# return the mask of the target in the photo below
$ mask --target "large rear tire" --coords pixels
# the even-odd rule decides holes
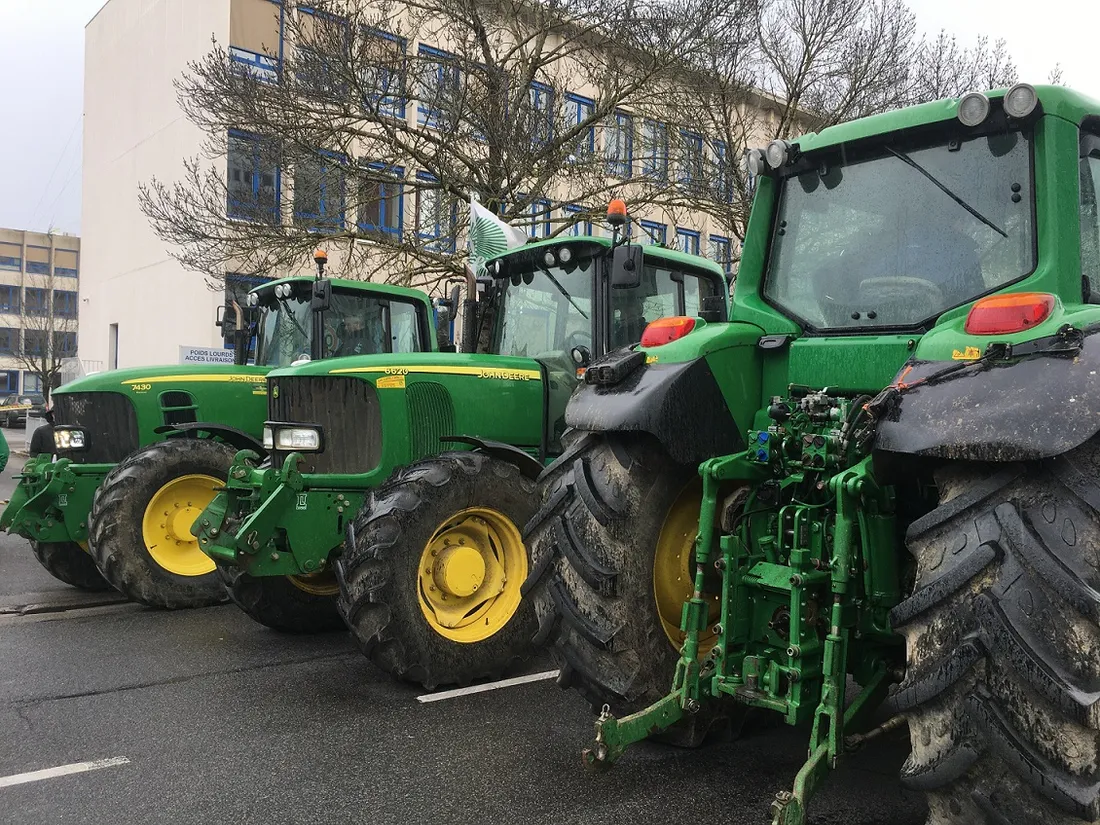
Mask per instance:
[[[526,530],[534,567],[523,592],[534,601],[542,638],[553,638],[561,664],[560,684],[577,689],[595,709],[607,704],[618,716],[635,712],[669,694],[682,637],[679,631],[681,606],[691,591],[701,487],[695,467],[675,463],[656,440],[647,436],[581,434],[540,478],[541,506]],[[668,733],[667,740],[684,745],[698,744],[716,718],[702,712]],[[711,616],[717,620],[717,598]]]
[[[479,678],[496,678],[528,655],[536,627],[531,605],[519,595],[529,566],[520,530],[535,511],[535,485],[512,464],[475,452],[449,452],[407,466],[370,494],[354,520],[348,526],[344,553],[336,565],[341,591],[338,607],[363,652],[379,667],[398,678],[419,683],[430,689],[447,684],[464,685]]]
[[[928,793],[930,825],[1029,823],[1035,825],[1093,822],[1100,818],[1100,441],[1095,440],[1065,456],[1043,463],[985,468],[954,464],[939,474],[941,506],[912,524],[906,540],[918,566],[915,592],[893,610],[892,622],[907,639],[907,676],[891,700],[895,710],[907,713],[913,750],[902,771],[903,782]]]
[[[173,439],[149,446],[129,455],[108,474],[94,495],[89,528],[90,548],[97,565],[106,580],[131,599],[153,607],[172,609],[207,606],[229,600],[212,560],[203,553],[189,528],[224,483],[236,451],[223,443],[202,439]]]
[[[271,577],[254,577],[234,566],[218,564],[218,573],[233,602],[255,621],[277,631],[298,634],[312,634],[346,629],[336,605],[338,586],[332,572],[306,577],[275,576]]]
[[[110,590],[111,586],[102,576],[90,554],[75,542],[53,542],[47,543],[31,541],[31,548],[37,560],[52,576],[65,583],[83,590],[94,592]]]

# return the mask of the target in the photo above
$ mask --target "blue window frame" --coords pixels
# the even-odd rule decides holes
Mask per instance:
[[[22,258],[18,256],[0,256],[0,269],[19,271],[22,269]]]
[[[700,232],[681,228],[677,228],[676,232],[677,238],[677,247],[679,250],[689,254],[698,255],[700,251]]]
[[[19,379],[20,373],[18,370],[0,371],[0,392],[19,393]],[[14,335],[12,346],[18,347],[18,330],[10,330]],[[15,349],[9,351],[15,353]]]
[[[23,373],[24,386],[23,393],[42,393],[42,383],[41,376],[29,371]]]
[[[279,219],[279,205],[281,180],[276,143],[256,135],[236,130],[230,130],[228,140],[227,187],[227,215],[232,218],[269,223],[277,223]]]
[[[50,275],[50,267],[48,262],[28,261],[26,263],[26,272],[30,274]]]
[[[16,314],[19,312],[21,303],[20,298],[20,288],[17,286],[5,285],[0,285],[0,312]]]
[[[641,132],[642,147],[641,166],[641,174],[659,181],[667,181],[668,173],[668,128],[666,124],[648,119],[642,121]]]
[[[710,235],[708,243],[708,257],[720,266],[723,270],[728,272],[732,266],[731,248],[730,239],[727,237],[716,235]]]
[[[591,211],[581,206],[570,204],[562,206],[563,213],[567,220],[574,221],[565,229],[565,234],[569,236],[578,237],[584,235],[590,236],[593,234],[592,229],[592,223],[589,217]]]
[[[528,97],[531,113],[531,124],[530,129],[532,145],[536,147],[541,147],[550,143],[554,136],[554,90],[549,86],[539,82],[532,82],[529,88]]]
[[[15,328],[0,328],[0,353],[7,354],[17,354],[19,345],[19,330]]]
[[[74,268],[67,268],[55,266],[54,271],[55,275],[59,276],[77,278],[78,276],[78,270]]]
[[[549,238],[552,232],[551,218],[552,206],[550,200],[536,199],[529,206],[527,212],[527,219],[524,224],[528,234],[532,237],[539,238]]]
[[[383,30],[363,28],[364,67],[362,71],[362,83],[368,108],[375,109],[382,115],[402,119],[406,117],[407,40]]]
[[[53,292],[54,310],[54,315],[58,317],[67,318],[76,318],[78,315],[78,292],[68,291],[56,290]]]
[[[425,250],[436,252],[455,252],[455,228],[457,217],[457,204],[438,184],[438,179],[427,172],[421,171],[417,173],[416,204],[416,229],[417,237]]]
[[[46,354],[46,350],[49,339],[47,331],[34,329],[23,329],[23,353],[26,355],[38,356]],[[30,375],[28,373],[27,382],[29,384]]]
[[[230,46],[229,51],[230,59],[234,67],[243,73],[263,82],[272,83],[278,83],[280,68],[278,58],[237,47]]]
[[[358,187],[358,208],[357,225],[360,230],[366,233],[381,233],[398,239],[402,234],[404,214],[403,181],[404,170],[399,167],[389,167],[380,163],[360,161],[360,177]]]
[[[566,93],[564,101],[564,121],[569,126],[577,126],[587,121],[591,123],[595,108],[595,100],[572,93]],[[595,152],[595,126],[591,125],[579,135],[574,153],[578,156],[586,156]]]
[[[45,289],[32,288],[28,287],[25,291],[25,304],[24,308],[25,314],[33,316],[46,316],[49,312],[49,291]]]
[[[639,242],[643,244],[666,244],[667,240],[667,225],[662,223],[646,220],[642,220],[638,222],[643,234]]]
[[[75,356],[77,349],[77,336],[75,332],[61,332],[55,331],[53,334],[53,358]]]
[[[714,160],[714,172],[712,178],[715,193],[719,200],[732,203],[733,197],[732,176],[729,161],[728,146],[724,141],[715,140],[710,144]]]
[[[320,150],[314,153],[301,156],[297,160],[295,166],[293,203],[295,223],[311,230],[321,232],[332,232],[342,230],[345,220],[346,192],[346,155],[324,150]]]
[[[447,125],[453,118],[453,111],[458,98],[460,87],[460,72],[453,54],[425,45],[420,45],[418,49],[419,66],[418,81],[418,124],[436,128]]]
[[[678,176],[678,182],[689,188],[699,186],[705,181],[704,166],[704,142],[703,135],[686,130],[680,130],[680,152]]]
[[[628,178],[632,175],[633,153],[633,117],[628,112],[616,111],[606,124],[604,131],[604,149],[609,173],[621,177]]]

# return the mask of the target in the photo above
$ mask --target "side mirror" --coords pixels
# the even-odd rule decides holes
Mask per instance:
[[[215,326],[221,328],[224,324],[225,314],[226,310],[226,306],[224,304],[217,307],[216,314]]]
[[[315,312],[329,310],[331,301],[331,284],[330,280],[326,278],[318,279],[313,282],[311,302],[310,309]]]
[[[630,289],[640,287],[643,268],[643,247],[636,244],[627,244],[616,247],[613,252],[611,272],[611,283],[613,289]]]

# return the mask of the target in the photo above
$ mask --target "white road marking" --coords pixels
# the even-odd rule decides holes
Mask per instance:
[[[67,775],[91,771],[131,763],[127,757],[114,757],[100,760],[74,763],[36,771],[0,777],[0,788],[49,779]]]
[[[534,682],[547,680],[556,678],[559,674],[559,670],[554,670],[506,679],[494,682],[422,695],[416,698],[420,703],[428,703],[470,695]]]

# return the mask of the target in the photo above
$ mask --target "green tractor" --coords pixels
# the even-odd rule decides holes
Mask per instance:
[[[808,760],[770,810],[774,825],[804,824],[810,795],[842,756],[884,732],[908,725],[912,747],[901,779],[927,795],[930,823],[1068,823],[1100,820],[1100,238],[1100,103],[1061,88],[1021,85],[850,122],[748,154],[758,182],[729,324],[670,318],[649,326],[640,348],[595,362],[565,412],[572,439],[568,452],[540,481],[541,507],[527,534],[533,571],[524,587],[562,661],[561,677],[601,710],[587,764],[606,768],[633,742],[661,733],[696,743],[719,718],[738,719],[749,709],[809,729]]]
[[[268,376],[269,418],[264,430],[273,465],[263,467],[255,451],[243,451],[235,458],[226,484],[193,527],[202,547],[223,571],[235,602],[257,621],[281,631],[316,631],[345,620],[366,655],[393,675],[431,687],[498,674],[529,646],[536,623],[519,590],[530,569],[521,531],[535,511],[534,484],[545,463],[560,453],[565,404],[591,359],[639,339],[648,319],[684,312],[726,318],[728,291],[722,271],[709,261],[672,250],[589,237],[569,237],[528,244],[488,260],[488,278],[468,277],[460,355],[372,355],[280,369]]]
[[[74,381],[52,392],[56,460],[45,454],[32,457],[23,468],[16,491],[0,519],[0,528],[28,537],[37,559],[58,579],[87,590],[103,590],[113,586],[132,599],[154,607],[177,608],[224,602],[227,596],[211,562],[199,549],[189,527],[223,480],[237,449],[260,449],[267,394],[265,376],[273,368],[297,361],[357,352],[415,352],[437,349],[430,301],[424,293],[410,289],[322,278],[324,258],[318,253],[318,279],[303,277],[270,282],[250,291],[247,308],[236,307],[236,365],[176,365],[113,370]],[[255,366],[245,365],[253,335],[256,339]]]

